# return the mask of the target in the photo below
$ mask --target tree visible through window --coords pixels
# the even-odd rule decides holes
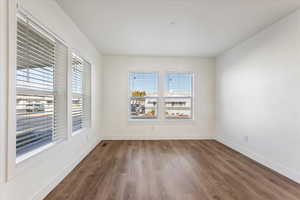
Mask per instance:
[[[164,77],[164,87],[158,87],[158,73],[139,73],[129,73],[129,86],[130,92],[129,97],[130,105],[129,107],[130,119],[158,119],[159,108],[163,108],[165,110],[163,112],[161,109],[160,113],[164,113],[165,119],[193,119],[193,73],[166,73]],[[158,88],[164,88],[164,96],[160,98],[159,93]],[[164,102],[163,106],[159,106],[159,102]],[[159,101],[161,98],[164,101]]]
[[[157,111],[158,105],[158,74],[156,73],[130,73],[129,75],[130,89],[130,118],[133,119],[156,119],[158,115]]]

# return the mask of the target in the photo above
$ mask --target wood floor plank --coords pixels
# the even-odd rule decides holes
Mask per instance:
[[[205,140],[179,141],[103,141],[44,199],[47,200],[300,200],[300,185],[290,180],[221,144],[212,140],[203,141]]]

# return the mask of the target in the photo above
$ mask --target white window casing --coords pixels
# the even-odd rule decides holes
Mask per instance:
[[[73,133],[81,130],[85,128],[91,128],[91,64],[86,61],[82,58],[74,53],[72,53],[72,131]]]
[[[65,139],[67,135],[67,74],[68,48],[62,43],[26,16],[18,12],[17,23],[17,56],[16,79],[16,151],[17,157],[42,147],[50,143],[54,143]]]
[[[137,121],[166,120],[168,121],[173,120],[191,120],[195,117],[193,115],[194,99],[194,93],[193,89],[194,85],[194,73],[190,72],[167,72],[163,73],[153,72],[129,72],[128,82],[129,87],[128,98],[128,119],[131,121]]]
[[[128,101],[129,105],[129,120],[155,120],[159,118],[158,111],[158,106],[159,102],[158,93],[158,79],[159,75],[155,72],[129,72],[129,92],[128,97],[129,97]]]
[[[181,72],[169,72],[165,74],[164,104],[165,119],[172,120],[186,120],[193,119],[193,104],[194,100],[193,83],[194,76],[193,73]]]

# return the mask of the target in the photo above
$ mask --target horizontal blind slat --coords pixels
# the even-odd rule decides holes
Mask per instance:
[[[16,128],[17,132],[16,139],[17,156],[23,154],[50,143],[65,138],[66,134],[66,111],[63,109],[66,108],[66,80],[67,58],[67,47],[61,43],[52,36],[45,32],[37,25],[27,17],[18,19],[17,28],[17,69],[16,78],[17,96],[16,111],[17,121]]]
[[[90,90],[90,89],[87,88],[91,86],[87,84],[87,82],[90,78],[86,75],[88,75],[89,66],[88,66],[86,61],[75,54],[72,54],[72,91],[73,95],[72,100],[72,128],[73,132],[74,132],[83,128],[88,127],[89,127],[90,121],[89,115],[90,111],[88,108],[90,104],[85,97]]]

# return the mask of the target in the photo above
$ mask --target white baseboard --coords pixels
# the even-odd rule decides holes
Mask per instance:
[[[215,139],[212,137],[194,136],[190,136],[170,137],[159,137],[137,136],[133,136],[127,135],[129,136],[123,135],[109,135],[107,136],[103,136],[103,140],[211,140]]]
[[[229,140],[222,137],[217,137],[216,140],[225,145],[231,148],[248,157],[265,166],[296,182],[296,183],[300,184],[300,173],[299,173],[294,170],[290,169],[290,168],[285,166],[280,163],[270,160],[265,157],[254,152],[235,142]]]
[[[73,169],[89,154],[102,140],[103,139],[99,139],[96,143],[92,145],[90,149],[89,149],[81,155],[74,161],[71,163],[59,173],[58,174],[49,184],[44,187],[38,192],[33,195],[32,200],[42,200],[58,185]]]

